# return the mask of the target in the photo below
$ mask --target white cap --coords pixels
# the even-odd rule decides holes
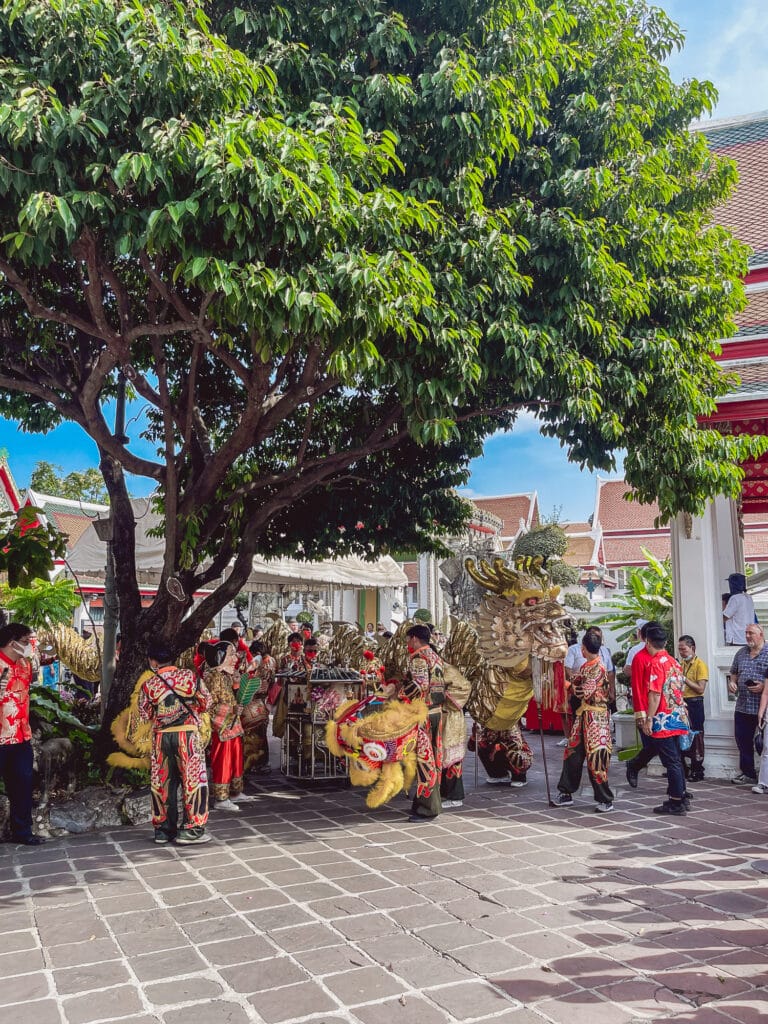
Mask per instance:
[[[649,620],[647,620],[643,618],[640,618],[636,620],[636,629],[639,629],[638,630],[648,623]]]

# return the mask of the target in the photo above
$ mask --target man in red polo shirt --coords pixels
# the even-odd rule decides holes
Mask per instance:
[[[684,680],[679,664],[665,649],[667,634],[661,626],[649,626],[646,631],[646,645],[652,657],[644,673],[642,684],[645,713],[638,723],[638,727],[645,738],[649,741],[652,752],[658,755],[667,772],[668,799],[652,810],[657,814],[684,815],[690,807],[691,794],[687,794],[679,740],[680,736],[688,732],[688,718],[682,695]]]
[[[39,845],[45,841],[32,833],[32,795],[33,757],[29,719],[29,691],[32,680],[31,647],[32,629],[22,623],[12,623],[0,629],[0,771],[10,803],[11,842],[27,845]]]
[[[650,621],[643,624],[638,630],[644,646],[635,651],[631,664],[631,687],[634,716],[638,727],[642,749],[635,757],[626,763],[626,775],[628,784],[633,788],[637,788],[639,772],[657,755],[651,743],[640,728],[640,723],[647,717],[647,685],[643,680],[653,657],[646,644],[647,629],[660,626],[658,622]]]

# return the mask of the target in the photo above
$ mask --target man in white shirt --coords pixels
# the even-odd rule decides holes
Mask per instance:
[[[728,577],[729,590],[731,595],[723,611],[723,615],[725,627],[725,641],[727,645],[742,646],[746,644],[746,638],[745,631],[748,625],[755,623],[755,612],[753,600],[746,592],[746,578],[743,574],[735,573]]]

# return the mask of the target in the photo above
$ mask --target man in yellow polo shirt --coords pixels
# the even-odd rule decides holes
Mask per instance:
[[[696,643],[691,635],[684,635],[679,638],[678,645],[681,666],[685,680],[683,695],[688,709],[690,728],[695,731],[696,735],[689,749],[683,752],[683,756],[686,776],[690,781],[701,781],[704,777],[704,693],[708,680],[708,667],[696,654]]]

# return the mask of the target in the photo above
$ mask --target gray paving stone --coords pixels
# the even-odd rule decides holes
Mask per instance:
[[[20,930],[8,931],[4,933],[0,933],[0,954],[34,949],[37,945],[37,938],[34,930]]]
[[[139,980],[143,982],[159,980],[206,970],[208,966],[193,949],[188,947],[181,949],[166,950],[129,958],[129,964]]]
[[[196,922],[185,923],[182,927],[183,933],[192,945],[245,937],[254,935],[254,929],[247,921],[233,915],[231,916]]]
[[[396,995],[404,991],[404,986],[393,974],[377,966],[367,966],[325,978],[325,985],[340,1001],[343,1005],[348,1006],[380,1000],[389,996]]]
[[[488,984],[478,980],[472,980],[460,984],[447,986],[430,990],[430,998],[449,1013],[451,1019],[461,1021],[486,1015],[495,1014],[505,1009],[510,1001]]]
[[[424,1000],[409,994],[399,998],[365,1006],[357,1006],[353,1013],[353,1018],[364,1024],[391,1024],[396,1021],[402,1024],[446,1024],[451,1019],[446,1012],[438,1009]]]
[[[217,999],[222,994],[223,990],[221,985],[210,979],[199,977],[175,979],[171,981],[148,985],[144,985],[144,993],[153,1005],[159,1007],[177,1003]]]
[[[163,1014],[163,1024],[249,1024],[252,1020],[251,1016],[237,1003],[225,1000],[208,1000],[184,1008],[167,1011]]]
[[[14,1019],[21,1024],[25,1021],[29,1021],[35,1024],[61,1024],[61,1016],[58,1002],[52,998],[27,1002],[20,1008],[15,1008],[7,1011],[10,1019]]]
[[[307,980],[309,974],[287,956],[221,969],[219,973],[229,986],[237,993],[250,994],[258,992],[266,992],[271,989],[287,986]]]
[[[390,965],[386,965],[393,973],[402,978],[415,988],[427,991],[436,986],[450,984],[474,978],[474,974],[452,959],[432,954],[432,956],[412,958],[402,961],[395,961]]]
[[[33,1000],[38,1000],[49,995],[50,985],[46,975],[39,973],[16,974],[16,976],[5,978],[0,985],[0,1006],[7,1006],[11,1004],[23,1004]]]
[[[295,953],[292,957],[314,977],[318,977],[334,973],[340,973],[356,967],[366,966],[372,962],[370,958],[350,945],[339,945]]]
[[[104,962],[75,966],[63,969],[54,970],[53,975],[54,984],[58,993],[62,995],[70,995],[110,987],[128,982],[130,978],[126,967],[122,962],[115,960]]]
[[[91,992],[86,995],[74,996],[63,1000],[64,1015],[68,1024],[84,1024],[105,1018],[116,1018],[138,1013],[144,1009],[138,990],[134,987],[125,985],[98,992]]]
[[[274,1024],[310,1014],[317,1014],[327,1010],[335,1010],[339,1007],[316,982],[307,981],[274,991],[263,991],[249,1000],[260,1016],[269,1024]],[[324,1024],[323,1019],[317,1020],[317,1024]],[[335,1018],[324,1018],[329,1023]]]
[[[264,910],[246,914],[246,918],[259,931],[271,932],[276,930],[315,922],[315,918],[300,907],[293,904],[288,904],[281,906],[268,908]]]
[[[117,943],[124,954],[128,956],[190,946],[190,942],[182,931],[177,926],[156,928],[146,931],[133,931],[116,935]]]
[[[120,958],[122,954],[120,947],[110,938],[76,943],[67,943],[46,947],[45,953],[49,966],[56,968],[65,968],[85,964],[100,963]]]
[[[285,928],[272,932],[273,941],[283,949],[289,952],[293,952],[335,945],[339,942],[338,935],[329,928],[321,924],[314,923],[290,928]]]
[[[272,958],[277,955],[274,946],[264,938],[252,934],[242,937],[232,938],[228,940],[202,944],[197,946],[200,953],[205,959],[216,966],[228,966]]]

